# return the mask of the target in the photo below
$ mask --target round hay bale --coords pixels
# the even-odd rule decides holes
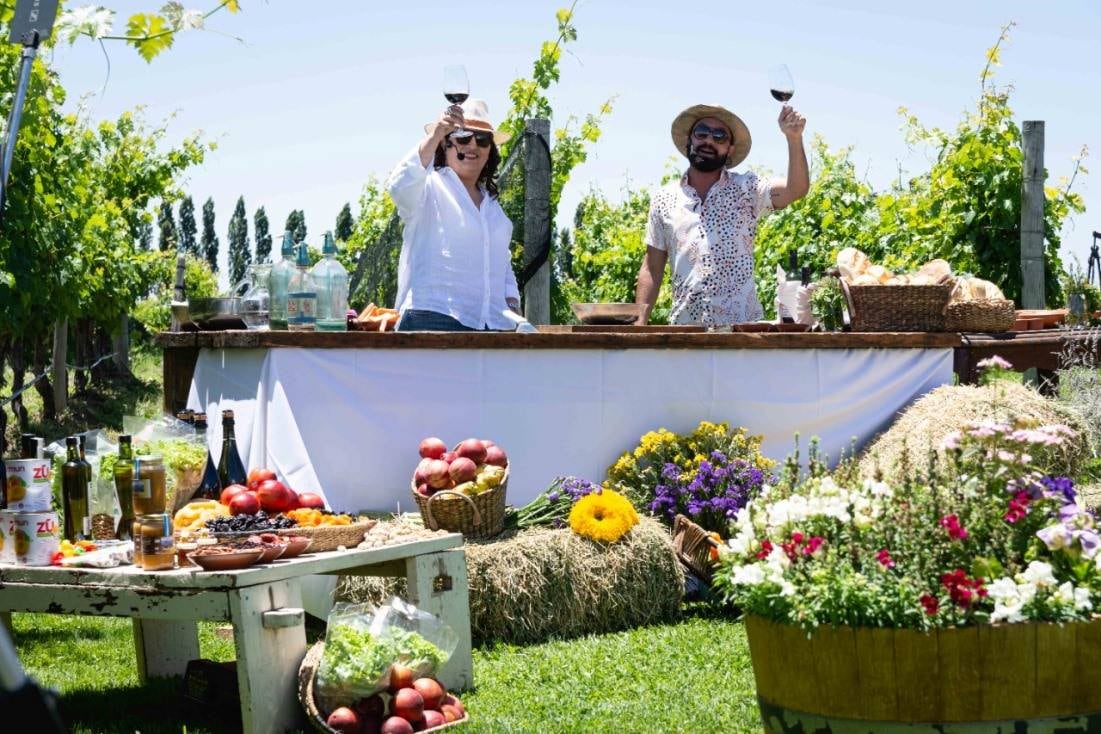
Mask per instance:
[[[497,641],[524,644],[579,635],[608,632],[669,621],[679,616],[685,580],[667,529],[653,518],[643,518],[620,542],[606,545],[581,538],[568,529],[537,528],[507,533],[490,542],[467,542],[465,548],[469,582],[472,637],[477,641]],[[362,577],[342,577],[336,592],[338,600],[381,603],[394,594],[405,595],[405,580]]]
[[[1036,390],[1020,383],[1006,380],[983,386],[959,385],[939,387],[921,398],[903,412],[889,429],[870,444],[865,450],[859,464],[860,474],[866,477],[874,476],[879,469],[887,481],[898,479],[900,472],[900,461],[905,457],[914,467],[925,467],[929,449],[934,449],[943,457],[942,441],[945,436],[975,421],[993,420],[998,421],[1026,420],[1036,425],[1064,424],[1080,433],[1079,437],[1036,457],[1036,464],[1058,475],[1075,476],[1087,456],[1089,441],[1089,427],[1075,410],[1043,396]]]

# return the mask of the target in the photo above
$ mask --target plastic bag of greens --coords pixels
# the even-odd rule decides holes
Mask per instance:
[[[317,673],[316,688],[320,704],[328,710],[341,706],[348,706],[389,686],[392,666],[398,663],[413,670],[415,677],[434,676],[447,661],[457,645],[457,638],[452,629],[434,616],[395,597],[385,606],[378,608],[360,604],[336,604],[329,616],[324,651]]]
[[[167,471],[166,499],[169,512],[174,512],[189,501],[200,483],[207,456],[207,447],[191,425],[168,415],[150,419],[131,416],[123,417],[124,432],[131,434],[135,454],[160,454]]]

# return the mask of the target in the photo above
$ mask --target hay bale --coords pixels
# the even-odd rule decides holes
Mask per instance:
[[[921,398],[902,413],[891,427],[866,448],[859,464],[861,476],[874,476],[878,467],[888,481],[898,477],[900,459],[907,455],[910,462],[919,467],[926,465],[929,448],[934,448],[943,456],[940,444],[945,436],[975,421],[989,420],[1002,421],[1024,419],[1037,424],[1065,424],[1080,433],[1080,438],[1066,443],[1038,460],[1046,462],[1053,473],[1074,477],[1087,456],[1091,430],[1075,410],[1043,396],[1036,390],[1020,383],[1005,380],[982,386],[958,385],[939,387]]]
[[[685,580],[667,529],[653,518],[643,518],[622,541],[609,545],[592,542],[566,529],[538,528],[504,534],[492,542],[467,542],[465,549],[469,580],[472,635],[476,641],[498,641],[525,644],[552,639],[607,632],[670,621],[679,615]],[[342,576],[336,592],[338,600],[379,603],[395,594],[405,594],[405,580]]]
[[[1101,510],[1101,483],[1093,483],[1077,487],[1078,493],[1082,497],[1084,505],[1088,508],[1096,512]]]

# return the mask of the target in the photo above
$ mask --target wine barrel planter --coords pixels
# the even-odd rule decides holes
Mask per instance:
[[[821,627],[811,635],[799,628],[748,615],[746,625],[764,730],[767,734],[907,734],[942,732],[954,734],[1004,733],[1101,732],[1101,616],[1092,621],[1065,624],[1035,623],[942,629],[927,633],[906,629]]]

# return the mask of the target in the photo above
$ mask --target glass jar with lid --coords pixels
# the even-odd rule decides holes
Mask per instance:
[[[176,557],[171,518],[167,513],[139,514],[135,522],[135,529],[139,534],[135,534],[135,551],[136,563],[138,556],[138,547],[140,544],[140,566],[147,571],[169,570],[174,568]]]
[[[164,513],[166,509],[166,476],[162,456],[154,454],[136,457],[134,461],[132,502],[135,516]]]

